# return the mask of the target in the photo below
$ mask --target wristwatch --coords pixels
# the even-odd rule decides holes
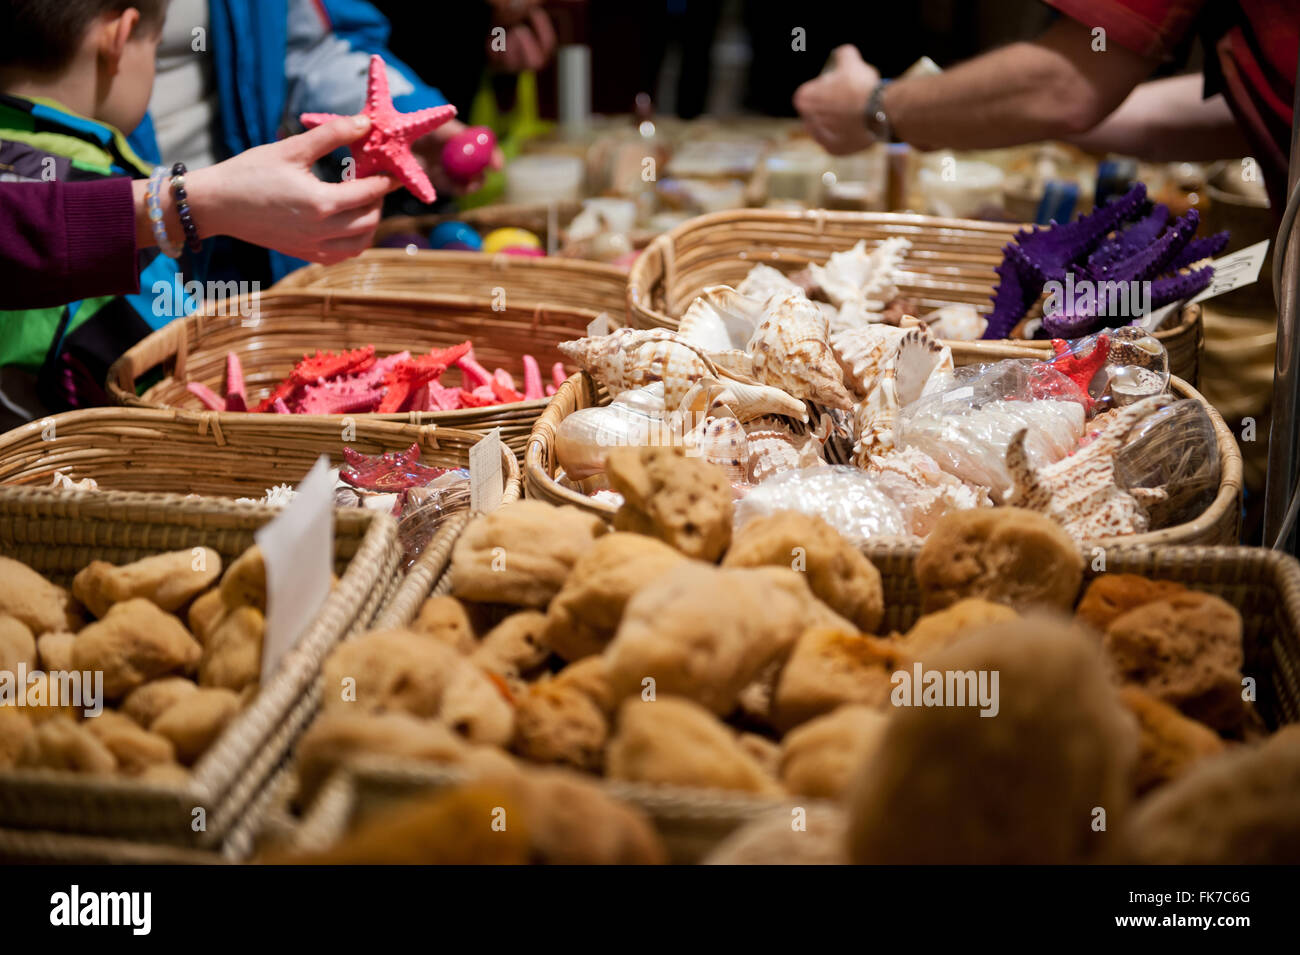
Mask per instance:
[[[866,106],[864,120],[866,128],[876,140],[887,143],[894,141],[893,130],[883,105],[883,95],[886,88],[892,81],[887,79],[881,79],[871,93]]]

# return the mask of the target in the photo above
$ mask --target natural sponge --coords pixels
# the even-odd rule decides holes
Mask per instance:
[[[1292,726],[1280,731],[1262,745],[1241,747],[1199,763],[1180,778],[1154,792],[1136,808],[1126,827],[1126,847],[1131,862],[1168,865],[1300,864],[1300,727]]]
[[[939,610],[967,597],[978,597],[1023,611],[1039,606],[1067,611],[1072,609],[1082,581],[1083,559],[1077,544],[1058,524],[1038,513],[1014,507],[996,507],[952,512],[942,518],[923,544],[914,564],[925,611]]]
[[[1095,643],[1060,621],[1042,616],[988,626],[929,662],[940,674],[987,673],[988,686],[996,689],[997,715],[985,718],[979,706],[901,706],[893,716],[875,755],[861,770],[850,801],[850,856],[858,863],[1075,863],[1099,857],[1107,835],[1094,829],[1104,811],[1107,829],[1118,826],[1129,797],[1137,741],[1133,720],[1122,708]]]
[[[206,589],[221,575],[222,563],[219,553],[211,549],[200,547],[154,555],[119,567],[103,561],[93,561],[75,576],[72,587],[73,595],[98,618],[104,617],[112,605],[135,598],[146,598],[162,610],[175,611]]]
[[[733,510],[733,492],[723,469],[700,459],[686,457],[683,449],[674,447],[615,448],[607,456],[606,471],[611,487],[623,496],[624,502],[615,516],[614,528],[659,538],[688,556],[710,561],[720,558],[730,542]]]
[[[1120,616],[1111,623],[1103,639],[1104,650],[1120,680],[1141,686],[1155,697],[1178,708],[1182,713],[1225,733],[1240,729],[1246,711],[1242,698],[1243,633],[1240,615],[1231,605],[1212,595],[1190,591],[1165,600],[1147,603]]]
[[[151,679],[197,665],[203,650],[176,617],[161,610],[148,599],[133,598],[113,605],[102,619],[85,627],[78,635],[73,645],[73,666],[79,670],[103,671],[103,691],[109,699],[117,699]]]
[[[1103,634],[1114,620],[1125,613],[1140,606],[1187,592],[1187,588],[1178,583],[1153,580],[1136,574],[1104,574],[1089,583],[1076,609],[1076,618],[1090,625]]]
[[[606,757],[606,771],[610,778],[658,784],[670,784],[692,787],[730,789],[773,794],[780,793],[780,788],[749,752],[742,747],[733,731],[705,709],[689,700],[661,697],[653,701],[632,698],[624,702],[619,712],[617,733],[610,741]]]
[[[573,507],[555,507],[542,502],[525,500],[513,503],[472,521],[454,547],[451,564],[454,595],[462,599],[544,609],[559,589],[577,560],[606,529],[600,518]]]
[[[659,694],[681,695],[702,704],[719,716],[729,714],[742,690],[770,663],[787,655],[806,625],[819,623],[853,629],[812,596],[802,575],[781,568],[721,569],[702,562],[686,561],[669,570],[641,589],[628,603],[618,630],[604,655],[610,679],[619,698],[640,693],[650,679]]]
[[[851,622],[861,631],[875,633],[882,619],[884,606],[880,572],[858,549],[821,518],[794,511],[781,511],[751,520],[737,533],[723,562],[723,567],[753,567],[766,565],[788,567],[804,573],[811,591],[833,610]]]
[[[628,600],[643,586],[686,559],[679,551],[656,539],[639,534],[616,532],[600,538],[578,560],[548,610],[546,642],[560,656],[570,661],[601,652],[612,638],[620,623]]]

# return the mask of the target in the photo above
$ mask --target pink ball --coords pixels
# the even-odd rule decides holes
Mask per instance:
[[[474,180],[490,163],[497,142],[494,134],[488,127],[471,127],[453,137],[445,144],[442,155],[442,166],[449,176],[460,181]]]

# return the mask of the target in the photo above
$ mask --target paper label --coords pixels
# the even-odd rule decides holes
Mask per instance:
[[[328,457],[322,456],[296,489],[297,495],[278,515],[256,532],[255,539],[264,556],[267,582],[267,609],[262,658],[261,681],[265,685],[286,653],[293,648],[320,611],[330,593],[334,530],[333,499],[334,484]]]
[[[610,334],[610,321],[607,313],[601,312],[587,327],[587,337],[602,337]]]
[[[1269,248],[1267,239],[1233,253],[1212,261],[1214,272],[1211,282],[1202,292],[1190,299],[1190,303],[1197,303],[1256,282]],[[1180,302],[1167,305],[1150,313],[1140,324],[1146,330],[1158,329],[1174,311],[1179,309],[1185,304]]]
[[[500,507],[504,491],[504,481],[502,467],[502,447],[499,427],[471,447],[469,454],[471,509],[474,513],[490,513]]]

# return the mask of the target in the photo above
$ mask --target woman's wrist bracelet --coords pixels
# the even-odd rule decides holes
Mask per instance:
[[[185,164],[178,161],[171,169],[171,188],[174,201],[182,227],[187,245],[191,252],[197,253],[201,251],[202,245],[194,219],[188,201],[184,178],[187,171]]]
[[[166,168],[158,165],[154,170],[149,181],[146,197],[146,205],[154,238],[162,254],[174,259],[179,258],[183,250],[171,241],[167,233],[161,201],[161,195]]]

